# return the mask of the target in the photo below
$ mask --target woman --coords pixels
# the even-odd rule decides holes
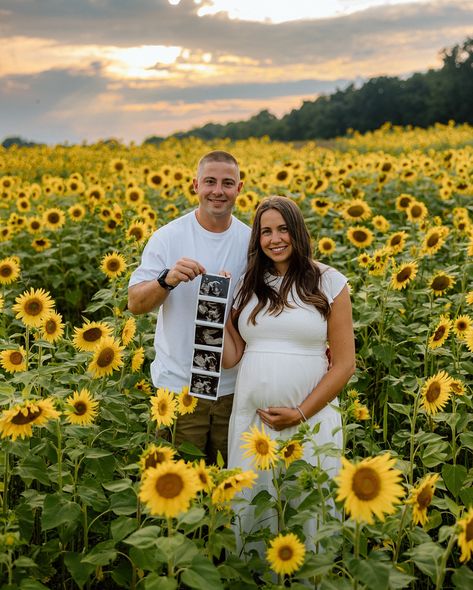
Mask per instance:
[[[226,325],[223,365],[229,369],[241,360],[229,430],[229,467],[251,468],[250,459],[243,457],[241,435],[253,426],[265,425],[266,432],[273,438],[291,439],[302,421],[307,421],[312,426],[320,422],[320,429],[313,439],[319,445],[333,441],[340,449],[342,440],[340,415],[337,410],[337,396],[355,370],[355,352],[350,298],[346,278],[339,272],[312,259],[310,236],[299,207],[287,197],[272,196],[262,201],[256,212],[249,246],[247,271],[237,287],[233,310]],[[263,489],[271,489],[272,471],[260,471],[256,486],[249,493],[248,500]],[[339,468],[339,458],[325,456],[321,466],[334,477]],[[255,525],[250,507],[241,512],[242,527],[247,533]],[[311,445],[305,444],[304,460],[314,463]],[[305,530],[309,535],[315,531],[315,523]],[[327,357],[327,340],[330,347],[330,366]]]

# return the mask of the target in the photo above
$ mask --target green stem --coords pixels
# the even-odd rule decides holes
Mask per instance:
[[[438,574],[435,590],[441,590],[443,586],[443,582],[445,577],[446,571],[446,565],[454,544],[456,540],[456,535],[451,535],[449,542],[445,551],[442,556],[440,566],[440,570]]]
[[[8,447],[6,445],[5,452],[4,461],[3,496],[3,516],[4,522],[7,522],[8,502],[8,493],[10,472],[9,471],[9,461],[10,463]]]
[[[416,424],[419,405],[420,393],[418,393],[415,398],[412,418],[411,419],[410,447],[410,454],[409,477],[409,481],[410,485],[413,485],[414,467],[415,445]]]
[[[56,421],[57,427],[57,456],[58,460],[57,464],[58,472],[58,489],[61,494],[63,489],[62,472],[62,434],[61,425],[59,420]]]
[[[170,557],[168,561],[168,577],[175,578],[174,563],[173,557]],[[171,517],[167,517],[167,526],[168,538],[172,537],[173,533],[174,533],[172,525],[172,519]]]
[[[276,468],[273,463],[272,467],[273,480],[273,484],[275,488],[276,494],[276,507],[278,520],[277,524],[278,526],[277,530],[278,534],[283,531],[284,527],[284,510],[282,502],[280,487],[277,479]]]
[[[400,550],[403,534],[403,528],[405,517],[407,513],[407,504],[404,505],[404,506],[399,525],[398,533],[396,541],[395,552],[393,558],[393,563],[397,563],[397,562],[399,556]]]

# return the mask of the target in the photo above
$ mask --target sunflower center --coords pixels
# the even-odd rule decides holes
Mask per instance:
[[[158,413],[162,416],[166,414],[168,410],[168,406],[166,402],[167,401],[160,401],[158,405]]]
[[[159,451],[155,451],[148,456],[145,461],[145,468],[147,469],[151,467],[154,467],[159,464],[163,463],[166,459],[166,458],[163,452]]]
[[[432,490],[430,486],[425,486],[419,494],[418,493],[417,499],[417,503],[420,508],[423,509],[427,508],[431,503],[432,499]]]
[[[357,230],[353,232],[353,238],[358,242],[364,242],[367,238],[367,233],[362,230]]]
[[[37,417],[41,415],[42,411],[39,407],[35,410],[31,410],[28,408],[26,416],[21,409],[11,420],[12,423],[16,425],[25,425],[30,423],[34,421]]]
[[[456,324],[456,329],[461,332],[465,331],[468,327],[467,323],[465,321],[461,320],[458,320]]]
[[[440,237],[437,233],[433,233],[428,239],[427,242],[427,246],[430,247],[434,247],[439,241]]]
[[[74,209],[72,213],[73,217],[80,217],[81,213],[81,210],[77,209]]]
[[[98,356],[97,361],[97,365],[102,368],[110,366],[114,358],[115,354],[113,348],[108,347],[103,349]]]
[[[278,557],[283,561],[288,561],[292,559],[294,554],[292,547],[288,545],[284,545],[279,548],[278,555]]]
[[[21,365],[23,361],[23,357],[22,353],[18,351],[13,351],[9,356],[9,360],[12,365],[17,365],[17,366]]]
[[[412,273],[411,267],[407,267],[403,269],[396,275],[398,282],[403,282],[407,281],[410,277]]]
[[[156,490],[160,496],[167,499],[171,499],[176,497],[180,494],[184,487],[183,481],[181,477],[177,474],[173,473],[166,473],[158,478],[156,482]]]
[[[287,458],[291,457],[293,454],[295,449],[295,445],[293,444],[288,444],[284,451],[284,457]]]
[[[79,416],[84,415],[87,411],[87,405],[84,401],[79,401],[74,404],[74,413]]]
[[[355,205],[350,207],[346,210],[349,216],[354,218],[361,217],[364,213],[365,212],[364,208],[360,205]]]
[[[260,455],[267,455],[269,451],[269,446],[267,441],[262,439],[261,439],[256,442],[255,447],[256,452]]]
[[[432,402],[436,401],[439,396],[441,392],[441,388],[439,383],[437,382],[433,382],[429,387],[426,392],[425,396],[428,402],[432,403]]]
[[[208,483],[208,479],[205,473],[203,472],[199,472],[198,475],[199,478],[202,483],[202,484],[207,485]]]
[[[411,199],[407,197],[403,197],[405,198],[401,198],[399,202],[400,207],[405,208],[407,208],[409,205],[411,201]]]
[[[413,205],[411,209],[411,216],[414,218],[420,217],[422,214],[422,208],[416,205]]]
[[[59,216],[57,213],[53,212],[48,215],[48,221],[53,224],[55,224],[59,222]]]
[[[102,332],[100,328],[96,327],[92,328],[90,328],[84,331],[83,334],[83,339],[88,342],[94,342],[98,340],[102,337]]]
[[[143,236],[143,233],[141,229],[136,227],[130,230],[130,235],[134,237],[137,240],[141,240]]]
[[[391,246],[396,246],[400,244],[401,242],[401,237],[400,235],[397,235],[393,236],[390,243],[391,243]]]
[[[31,228],[34,230],[36,230],[40,228],[40,226],[39,222],[35,221],[34,221],[32,222],[31,223]]]
[[[289,174],[285,171],[279,171],[276,176],[277,180],[281,181],[287,179],[288,175]]]
[[[433,290],[440,291],[445,289],[449,287],[450,283],[450,281],[448,277],[444,276],[440,276],[434,278],[431,286]]]
[[[363,501],[370,501],[379,496],[381,488],[381,483],[379,475],[370,467],[364,467],[359,469],[358,469],[353,478],[352,485],[352,489],[357,498]]]
[[[473,518],[471,518],[467,523],[465,529],[465,535],[466,541],[467,543],[472,541],[473,539]]]
[[[433,337],[433,341],[438,341],[442,339],[444,335],[446,330],[445,326],[441,326],[439,327],[438,327]]]
[[[32,316],[36,316],[41,314],[43,310],[43,306],[41,301],[37,298],[33,298],[26,302],[25,307],[25,311],[28,315]]]
[[[6,278],[10,277],[13,273],[13,271],[12,267],[7,265],[4,265],[0,267],[0,274],[1,276]]]
[[[107,263],[107,269],[110,271],[116,271],[120,268],[120,264],[118,260],[116,259],[110,259]]]
[[[57,325],[55,320],[53,319],[48,319],[45,323],[44,328],[47,334],[54,334],[57,328]]]
[[[193,402],[193,397],[187,394],[183,396],[181,400],[183,405],[183,406],[187,407],[191,406]]]

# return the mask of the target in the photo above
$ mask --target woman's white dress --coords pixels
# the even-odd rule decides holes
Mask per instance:
[[[256,317],[256,325],[246,322],[257,301],[256,295],[252,298],[239,317],[239,332],[247,344],[240,363],[236,385],[233,407],[229,427],[229,449],[228,468],[240,467],[244,470],[255,469],[249,458],[243,456],[241,435],[255,425],[261,430],[262,422],[255,410],[274,406],[294,407],[302,403],[326,373],[328,367],[327,352],[327,322],[315,307],[302,303],[294,293],[289,299],[295,306],[291,308],[285,308],[280,315],[268,315],[263,309]],[[311,426],[320,423],[320,430],[314,437],[314,441],[318,446],[332,441],[338,448],[342,448],[341,418],[337,409],[338,403],[337,399],[308,420]],[[322,272],[321,288],[331,304],[347,282],[346,277],[331,267],[320,264]],[[262,490],[273,491],[272,470],[258,471],[258,478],[252,490],[246,490],[241,494],[249,501]],[[258,526],[253,517],[253,509],[244,503],[235,506],[243,531],[248,532]],[[320,466],[334,476],[340,469],[339,457],[323,456]],[[297,426],[278,432],[265,428],[266,433],[272,438],[289,440],[299,430]],[[304,460],[315,465],[311,444],[306,444],[304,448]],[[276,288],[280,287],[283,278],[268,275],[268,281]],[[305,530],[309,535],[315,531],[315,522]]]

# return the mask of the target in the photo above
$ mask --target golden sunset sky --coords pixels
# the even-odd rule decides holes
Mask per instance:
[[[440,51],[462,41],[473,32],[473,0],[463,0],[51,0],[0,0],[0,141],[10,135],[47,143],[93,141],[113,137],[125,142],[141,142],[150,135],[163,136],[207,123],[243,120],[266,108],[278,117],[321,95],[382,74],[408,77],[411,73],[441,66]]]

